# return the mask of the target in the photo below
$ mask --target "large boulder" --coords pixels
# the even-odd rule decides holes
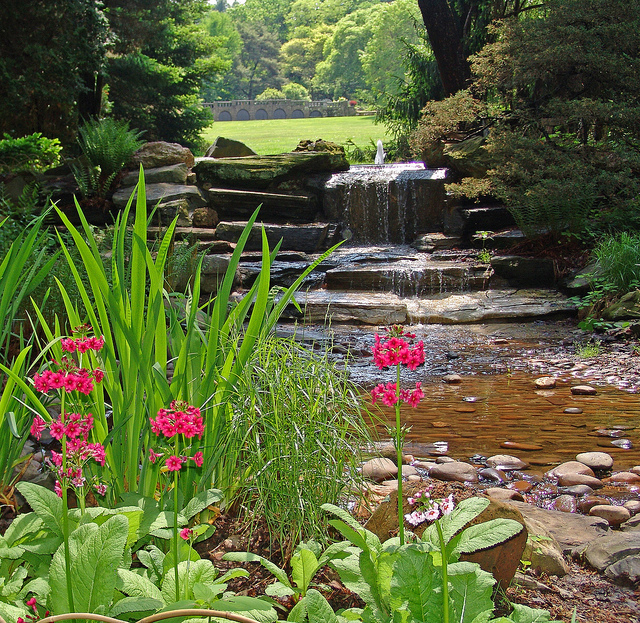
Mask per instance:
[[[234,140],[219,136],[207,150],[204,157],[219,158],[242,157],[251,156],[257,156],[256,152],[240,141]]]
[[[185,163],[188,167],[192,167],[195,162],[194,156],[189,149],[176,143],[171,143],[159,141],[147,143],[142,146],[133,156],[127,168],[138,168],[141,164],[144,169],[162,167],[181,163]]]
[[[636,319],[640,318],[640,290],[634,290],[621,297],[620,300],[612,304],[602,312],[602,316],[605,320],[616,321],[627,319]]]
[[[444,165],[452,169],[464,177],[468,176],[476,178],[481,178],[485,176],[489,165],[489,159],[486,151],[484,147],[485,137],[481,136],[478,136],[469,138],[457,143],[448,143],[443,146],[443,157]]]
[[[194,168],[200,185],[211,187],[232,187],[253,189],[265,189],[276,186],[286,180],[315,173],[327,173],[348,170],[349,164],[344,155],[327,152],[301,152],[266,156],[250,156],[239,158],[199,158]]]
[[[148,209],[151,209],[159,203],[165,204],[176,201],[185,201],[190,209],[206,206],[207,202],[199,189],[195,186],[164,183],[147,184],[145,193]],[[118,190],[113,196],[113,204],[121,208],[125,206],[132,193],[132,188],[124,188]]]

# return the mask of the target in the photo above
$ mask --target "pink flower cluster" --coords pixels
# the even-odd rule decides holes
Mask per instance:
[[[373,348],[373,352],[374,362],[379,369],[383,369],[390,366],[405,364],[410,370],[414,370],[420,365],[424,363],[424,344],[422,340],[418,342],[412,347],[410,341],[416,336],[410,333],[405,333],[402,327],[395,326],[388,329],[388,339],[384,340],[378,335],[375,336],[375,344]]]
[[[87,482],[82,473],[82,469],[87,461],[92,459],[104,466],[106,458],[104,446],[98,443],[89,443],[88,438],[89,434],[93,427],[93,414],[82,415],[77,413],[68,413],[60,416],[49,425],[51,436],[58,440],[66,439],[67,466],[63,466],[63,455],[52,450],[51,457],[47,461],[58,477],[55,487],[56,494],[62,496],[62,484],[69,484],[77,489],[82,489],[88,484],[94,488],[99,495],[106,495],[106,485],[95,480],[90,483]],[[31,428],[31,433],[36,439],[40,439],[42,432],[48,425],[39,415],[33,421]]]
[[[169,409],[160,409],[155,420],[150,418],[152,430],[156,435],[163,435],[168,438],[178,435],[182,435],[188,439],[192,438],[197,435],[200,440],[204,431],[204,425],[200,410],[196,407],[189,405],[184,401],[175,400],[171,402]]]
[[[33,610],[34,615],[29,614],[25,616],[27,616],[27,620],[34,622],[39,620],[38,613],[37,605],[37,601],[35,597],[31,598],[24,603]],[[28,623],[25,619],[21,617],[17,617],[16,623]],[[49,611],[47,610],[44,616],[47,617],[50,615]]]
[[[437,520],[440,516],[449,515],[454,509],[455,505],[452,494],[441,500],[433,500],[428,490],[419,491],[412,497],[408,497],[409,504],[413,506],[417,504],[417,508],[410,513],[404,515],[404,519],[413,526],[417,526],[427,521],[431,522]]]
[[[404,402],[410,406],[415,408],[424,396],[424,393],[421,387],[421,382],[417,382],[415,389],[411,390],[406,389],[402,389],[397,393],[397,383],[378,384],[371,392],[373,405],[380,399],[383,404],[387,406],[393,406],[399,401]]]
[[[35,389],[43,393],[47,392],[51,389],[62,389],[67,392],[78,391],[83,394],[88,395],[94,390],[94,382],[98,383],[102,381],[104,374],[101,370],[97,369],[90,371],[83,368],[77,368],[72,371],[59,370],[57,371],[46,370],[39,374],[34,374],[34,383]]]
[[[105,342],[103,337],[94,337],[66,338],[61,339],[61,346],[63,351],[71,353],[77,352],[83,354],[90,350],[98,352],[103,348]]]
[[[165,466],[168,471],[179,471],[184,463],[186,463],[189,459],[193,461],[197,467],[201,467],[204,461],[204,457],[202,452],[198,450],[192,457],[186,456],[168,455],[165,461]],[[153,449],[149,449],[149,459],[151,463],[155,463],[159,459],[163,458],[166,454],[162,453],[156,453]]]

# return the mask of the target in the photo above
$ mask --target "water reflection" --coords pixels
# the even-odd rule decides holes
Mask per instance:
[[[612,387],[599,387],[597,396],[573,396],[569,388],[577,381],[558,380],[557,387],[551,390],[536,390],[533,382],[536,377],[522,373],[482,376],[465,376],[460,384],[448,385],[439,380],[423,383],[425,398],[416,409],[402,406],[402,420],[411,428],[406,438],[412,452],[418,456],[433,454],[425,444],[445,441],[448,445],[448,456],[468,461],[473,455],[513,454],[533,466],[545,466],[573,459],[581,451],[608,451],[614,458],[616,471],[640,465],[640,401],[638,396]],[[382,413],[393,423],[393,409],[383,407]],[[582,414],[564,413],[565,408],[582,408]],[[542,448],[533,450],[523,449],[528,445]],[[380,434],[384,436],[384,426],[378,426]],[[632,445],[629,449],[619,446]]]

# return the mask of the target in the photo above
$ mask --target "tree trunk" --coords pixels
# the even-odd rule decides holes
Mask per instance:
[[[449,4],[446,0],[418,0],[424,23],[438,67],[444,89],[446,95],[451,95],[467,87],[471,75],[470,68],[463,51],[462,35]]]

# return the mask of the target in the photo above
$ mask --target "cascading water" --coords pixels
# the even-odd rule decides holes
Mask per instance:
[[[381,165],[354,165],[347,171],[333,174],[325,183],[323,205],[324,211],[330,220],[340,222],[356,242],[368,244],[392,243],[399,244],[411,243],[418,233],[441,231],[443,227],[446,169],[426,169],[421,162]]]

